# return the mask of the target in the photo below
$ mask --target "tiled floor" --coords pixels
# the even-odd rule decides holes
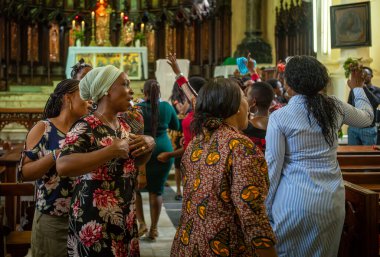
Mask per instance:
[[[162,209],[158,225],[159,236],[154,243],[144,237],[145,236],[141,237],[140,244],[140,249],[141,257],[165,257],[170,256],[170,252],[172,243],[176,230],[176,229],[169,218],[166,211],[165,206],[163,206]],[[148,193],[142,191],[143,205],[146,223],[149,229],[150,223]]]

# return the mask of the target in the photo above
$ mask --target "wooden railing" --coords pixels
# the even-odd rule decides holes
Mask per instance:
[[[13,123],[17,123],[23,125],[26,129],[30,130],[35,123],[43,118],[43,109],[39,108],[0,108],[0,131],[8,124]]]

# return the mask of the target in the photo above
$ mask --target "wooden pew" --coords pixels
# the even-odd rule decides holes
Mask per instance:
[[[373,147],[372,146],[364,145],[344,145],[342,146],[338,146],[337,150],[337,154],[340,155],[379,155],[380,157],[380,151],[378,150],[373,149]]]
[[[34,185],[30,183],[16,184],[18,183],[0,183],[0,196],[5,197],[10,197],[14,198],[14,205],[9,206],[5,202],[5,210],[6,216],[8,220],[8,224],[4,224],[9,226],[11,231],[5,238],[6,251],[14,257],[21,256],[25,256],[30,248],[31,238],[31,230],[25,231],[16,231],[21,218],[26,210],[22,210],[22,206],[25,206],[21,200],[21,196],[30,196],[34,197],[35,194]],[[33,217],[28,217],[31,223]],[[4,240],[3,236],[0,240]]]
[[[378,193],[372,191],[346,181],[345,182],[346,208],[346,214],[339,250],[338,257],[370,257],[379,256],[379,230],[378,226],[379,222],[379,197]]]
[[[338,162],[342,171],[380,171],[380,155],[339,155],[337,156]]]
[[[370,172],[360,171],[358,172],[342,172],[343,179],[347,181],[365,188],[376,192],[380,193],[380,172]]]

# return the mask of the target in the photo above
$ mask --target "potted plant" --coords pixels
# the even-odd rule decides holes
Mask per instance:
[[[81,46],[82,41],[84,41],[84,32],[80,30],[74,30],[73,33],[75,41],[76,46]]]
[[[140,32],[137,32],[134,37],[134,41],[135,47],[140,47],[140,44],[144,45],[145,43],[145,38],[146,38],[144,33]]]

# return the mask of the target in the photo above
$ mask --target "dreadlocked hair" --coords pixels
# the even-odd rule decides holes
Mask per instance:
[[[306,104],[309,122],[311,125],[311,116],[315,118],[317,123],[321,129],[326,142],[331,147],[336,139],[339,126],[337,122],[337,116],[343,114],[343,111],[334,98],[329,97],[322,93],[320,91],[326,88],[330,81],[326,67],[315,58],[310,56],[294,56],[287,61],[285,72],[285,80],[289,87],[299,94],[306,96]]]
[[[159,121],[159,106],[160,90],[159,85],[157,81],[153,79],[152,79],[145,81],[144,88],[144,94],[149,97],[150,104],[151,110],[151,132],[153,137],[155,138],[157,133],[157,129]]]
[[[53,118],[59,116],[60,113],[62,108],[63,102],[63,98],[65,94],[69,94],[73,93],[78,90],[79,90],[79,80],[70,79],[66,79],[62,81],[56,86],[56,87],[54,91],[49,97],[45,106],[44,111],[44,118]]]
[[[239,109],[241,101],[241,90],[235,79],[216,78],[209,81],[201,88],[198,95],[193,118],[191,125],[191,129],[194,135],[201,135],[205,136],[205,131],[212,132],[219,128],[223,122],[223,120],[235,114]]]
[[[75,79],[77,75],[83,68],[88,67],[92,68],[92,66],[86,63],[85,62],[83,58],[81,58],[78,63],[77,62],[74,66],[70,67],[72,68],[71,74],[71,78],[74,79]]]

